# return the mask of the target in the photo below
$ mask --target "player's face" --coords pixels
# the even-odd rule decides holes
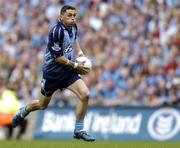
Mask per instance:
[[[67,9],[65,13],[61,15],[61,19],[65,25],[65,26],[70,27],[71,27],[75,24],[76,20],[76,10],[73,10],[69,9],[68,11]]]

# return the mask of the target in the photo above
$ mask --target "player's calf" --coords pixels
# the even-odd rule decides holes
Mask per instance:
[[[32,100],[32,104],[31,102],[28,106],[27,104],[26,110],[29,112],[35,111],[38,110],[45,110],[48,106],[48,104],[38,100],[34,100],[33,102]]]

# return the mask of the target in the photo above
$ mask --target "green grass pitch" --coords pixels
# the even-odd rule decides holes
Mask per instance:
[[[89,142],[85,142],[80,140],[62,141],[53,141],[49,140],[45,141],[46,140],[38,141],[33,140],[31,141],[24,141],[8,140],[2,141],[4,140],[0,141],[0,148],[180,148],[180,142],[140,142],[136,142],[128,141],[124,142],[120,141],[101,141]]]

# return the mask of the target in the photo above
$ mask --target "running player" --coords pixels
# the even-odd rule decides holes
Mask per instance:
[[[70,90],[78,96],[78,102],[76,108],[76,118],[74,134],[74,138],[81,139],[88,141],[95,141],[94,137],[89,134],[83,130],[84,126],[84,119],[86,112],[88,104],[89,95],[89,91],[86,85],[82,79],[77,74],[87,74],[89,71],[89,69],[83,67],[83,63],[79,63],[73,62],[73,48],[75,44],[76,49],[79,56],[83,56],[83,53],[80,47],[79,43],[77,39],[76,13],[76,8],[68,5],[62,7],[59,18],[56,25],[50,30],[48,38],[48,43],[45,55],[45,63],[43,66],[43,76],[41,86],[41,95],[38,100],[35,100],[26,106],[20,109],[20,110],[12,120],[12,126],[15,127],[32,111],[46,109],[49,103],[54,92],[58,89],[62,89],[66,88]]]

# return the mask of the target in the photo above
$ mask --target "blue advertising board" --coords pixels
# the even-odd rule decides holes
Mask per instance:
[[[180,108],[165,107],[161,108],[132,108],[126,107],[128,108],[122,107],[124,108],[118,107],[120,108],[89,108],[89,109],[86,115],[85,122],[85,130],[91,133],[98,139],[107,140],[105,139],[112,140],[146,140],[169,141],[176,141],[180,140]],[[51,107],[44,111],[40,111],[38,117],[34,137],[37,139],[72,139],[73,135],[75,119],[75,108],[63,108]]]

